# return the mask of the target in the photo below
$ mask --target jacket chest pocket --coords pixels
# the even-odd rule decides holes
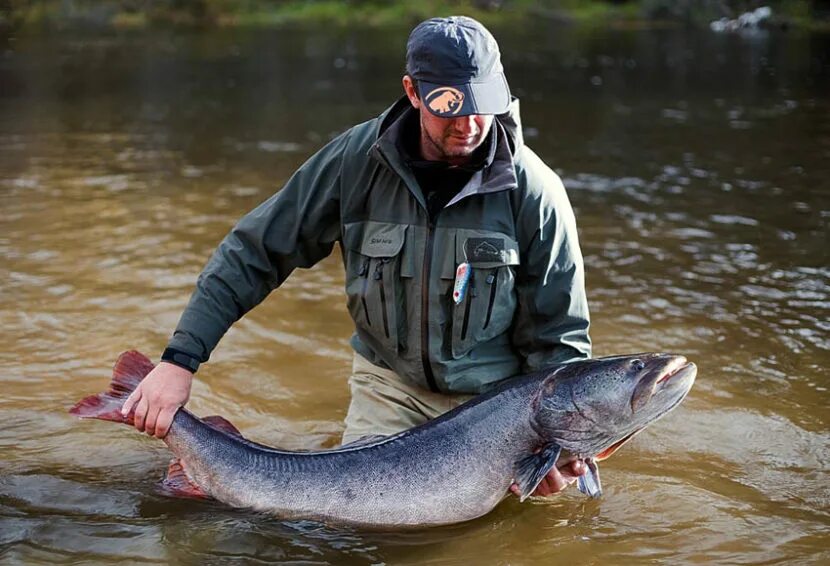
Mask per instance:
[[[359,331],[369,335],[388,351],[397,352],[404,348],[405,329],[404,288],[401,277],[406,275],[406,269],[402,270],[407,225],[376,222],[369,221],[344,225],[343,243],[348,255],[346,263],[346,288],[349,311]]]
[[[519,264],[518,244],[515,240],[501,233],[467,230],[459,230],[456,235],[455,258],[455,268],[462,263],[469,263],[470,275],[465,292],[458,303],[452,302],[452,352],[455,359],[463,357],[474,347],[503,333],[509,329],[516,307],[515,278],[512,266]],[[452,279],[456,276],[453,270]]]

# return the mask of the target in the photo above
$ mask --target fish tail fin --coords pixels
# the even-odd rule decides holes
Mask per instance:
[[[165,478],[158,485],[158,490],[161,494],[172,497],[203,499],[211,499],[211,497],[200,488],[191,478],[187,471],[183,462],[179,459],[171,459]]]
[[[94,418],[132,425],[134,420],[132,412],[126,417],[121,414],[121,408],[124,402],[135,389],[142,380],[154,367],[149,358],[137,351],[133,350],[122,353],[118,358],[114,366],[109,390],[99,394],[86,397],[78,402],[68,412],[83,418]]]

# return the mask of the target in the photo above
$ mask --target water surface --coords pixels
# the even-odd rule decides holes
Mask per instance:
[[[161,443],[108,423],[78,421],[65,411],[78,398],[104,388],[117,353],[135,347],[157,359],[210,252],[239,217],[279,188],[297,166],[335,134],[380,112],[398,96],[406,30],[303,30],[112,34],[74,33],[18,38],[8,44],[0,62],[0,420],[0,557],[2,563],[231,563],[241,559],[303,563],[498,564],[601,563],[825,563],[830,561],[830,372],[830,246],[830,36],[814,34],[720,35],[702,32],[559,28],[540,23],[538,30],[498,30],[512,91],[520,97],[527,141],[563,178],[576,211],[585,260],[596,355],[658,350],[681,352],[699,365],[699,380],[685,404],[631,442],[603,466],[604,498],[591,502],[575,491],[521,505],[510,499],[485,518],[453,527],[402,533],[368,533],[305,522],[285,522],[216,504],[169,500],[153,492],[170,455]],[[302,271],[233,328],[198,375],[190,405],[197,414],[223,414],[254,440],[290,448],[312,448],[337,444],[347,405],[351,323],[344,309],[342,269],[335,255],[312,270]]]

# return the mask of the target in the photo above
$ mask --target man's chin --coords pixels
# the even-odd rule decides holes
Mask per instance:
[[[446,156],[457,158],[470,157],[474,153],[478,146],[471,144],[449,144],[444,146],[443,151]]]

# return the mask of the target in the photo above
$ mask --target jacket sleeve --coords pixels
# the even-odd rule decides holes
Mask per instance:
[[[579,245],[574,214],[560,178],[531,153],[528,160],[532,169],[519,174],[519,184],[525,185],[524,198],[518,203],[517,226],[521,256],[516,276],[517,312],[514,321],[513,343],[524,359],[524,372],[533,372],[553,364],[587,358],[591,356],[591,342],[589,336],[589,314],[585,289],[583,261]]]
[[[204,363],[230,326],[263,300],[270,292],[281,284],[296,267],[310,267],[331,253],[334,243],[340,237],[340,183],[345,150],[350,135],[347,131],[324,147],[299,168],[282,189],[241,219],[219,245],[198,278],[196,287],[167,347],[189,354]]]

